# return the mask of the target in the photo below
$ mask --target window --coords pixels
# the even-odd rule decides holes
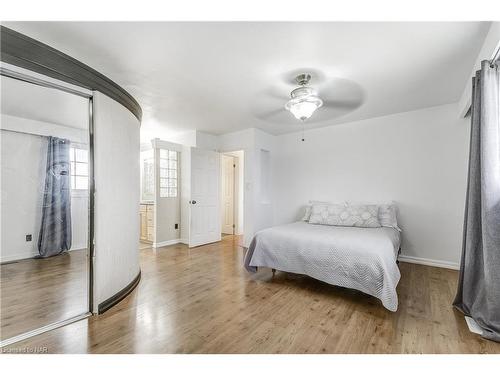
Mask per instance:
[[[70,147],[70,152],[71,190],[88,190],[88,150],[81,148],[74,147]]]
[[[178,180],[177,173],[178,172],[177,163],[178,163],[177,152],[163,149],[160,149],[160,164],[159,168],[160,176],[160,198],[171,197],[177,197]]]
[[[155,199],[154,182],[154,155],[153,150],[141,151],[141,160],[142,164],[141,173],[142,195],[142,201],[152,201]]]

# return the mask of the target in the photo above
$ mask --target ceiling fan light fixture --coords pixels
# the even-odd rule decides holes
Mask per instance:
[[[302,121],[309,119],[315,111],[323,105],[323,101],[318,97],[316,92],[313,88],[304,86],[309,82],[310,76],[311,75],[301,75],[297,77],[297,82],[303,86],[296,89],[291,92],[291,99],[285,104],[285,109],[291,112],[294,116],[296,118]]]
[[[316,102],[312,102],[305,100],[307,101],[294,102],[292,103],[288,102],[289,106],[286,106],[286,109],[290,111],[296,118],[302,121],[309,119],[319,106]]]

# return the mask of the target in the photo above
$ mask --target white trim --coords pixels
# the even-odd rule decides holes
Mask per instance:
[[[12,344],[35,336],[73,323],[87,318],[93,314],[89,312],[58,322],[53,323],[19,335],[0,341],[0,348],[7,346]]]
[[[447,261],[437,260],[425,258],[416,257],[401,255],[397,259],[403,262],[418,264],[436,267],[458,270],[460,267],[459,263]]]
[[[179,240],[179,244],[180,243],[187,245],[189,244],[189,243],[188,239],[184,238],[180,238]]]
[[[84,96],[90,97],[94,96],[92,90],[87,89],[83,87],[71,84],[33,71],[28,69],[22,68],[21,67],[4,62],[0,62],[0,69],[4,70],[7,72],[9,71],[24,76],[29,77],[41,82],[45,82],[45,83],[58,86],[62,88]]]
[[[87,198],[89,197],[89,193],[88,189],[71,189],[71,198],[80,199]]]
[[[151,144],[153,148],[158,149],[165,149],[173,151],[182,152],[182,145],[180,144],[162,140],[158,138],[156,138],[151,140]]]
[[[181,243],[181,239],[175,239],[173,240],[169,240],[156,243],[152,243],[152,247],[155,248],[156,248],[173,245],[180,243]]]
[[[1,256],[0,259],[0,263],[2,263],[18,261],[29,259],[31,259],[40,254],[39,253],[38,251],[36,251],[28,252],[30,251],[26,252],[14,254],[7,256]]]
[[[39,254],[38,250],[35,250],[31,252],[27,252],[19,253],[7,256],[0,256],[0,263],[5,263],[10,262],[21,261],[31,259],[39,255]],[[86,250],[87,248],[84,244],[83,247],[72,248],[67,251],[75,251]]]

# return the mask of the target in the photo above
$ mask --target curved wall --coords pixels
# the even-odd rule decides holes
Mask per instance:
[[[94,188],[93,225],[94,247],[92,262],[92,309],[94,313],[103,312],[121,299],[137,285],[140,277],[139,250],[140,150],[140,122],[142,111],[137,101],[121,87],[95,70],[63,53],[27,36],[0,25],[1,37],[1,61],[61,81],[92,90],[93,96],[93,151]]]
[[[140,273],[139,258],[139,226],[140,174],[139,166],[140,148],[139,120],[130,111],[102,93],[94,92],[94,171],[95,191],[94,214],[94,236],[95,240],[94,255],[94,312],[97,312],[98,305],[117,294],[129,284]]]

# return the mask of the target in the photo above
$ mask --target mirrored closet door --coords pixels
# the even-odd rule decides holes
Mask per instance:
[[[1,342],[88,313],[89,309],[89,203],[89,138],[90,98],[12,77],[1,75],[1,209],[0,322]]]

